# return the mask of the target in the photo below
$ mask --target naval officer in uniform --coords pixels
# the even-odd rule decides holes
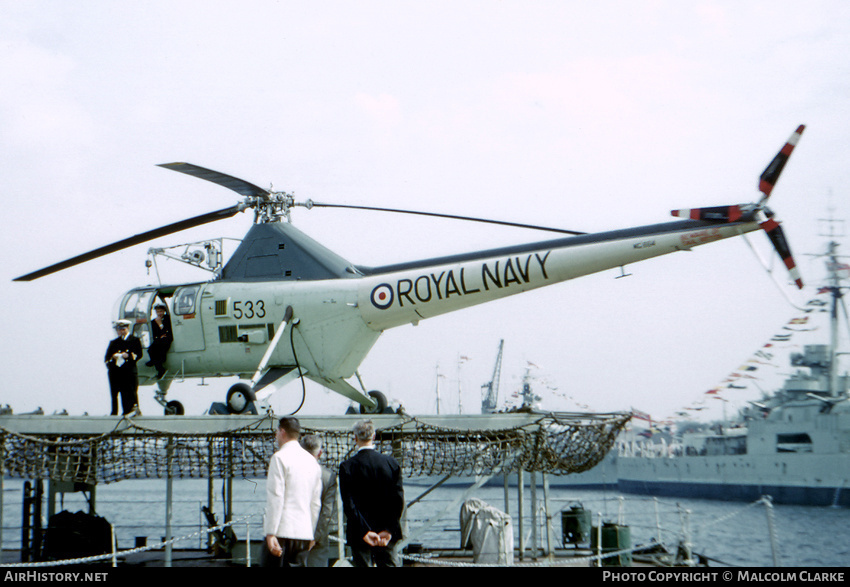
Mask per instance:
[[[111,415],[118,415],[118,399],[120,395],[123,416],[140,414],[138,406],[138,375],[136,363],[142,355],[142,347],[140,339],[130,333],[130,320],[119,320],[114,324],[118,337],[110,341],[105,357],[111,394]]]

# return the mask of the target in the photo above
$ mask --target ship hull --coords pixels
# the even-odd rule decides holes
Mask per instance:
[[[789,454],[772,457],[722,456],[694,456],[671,458],[619,457],[618,462],[618,490],[627,493],[672,497],[681,497],[751,502],[769,494],[774,503],[816,506],[850,506],[850,455],[840,454],[819,456],[811,455]]]

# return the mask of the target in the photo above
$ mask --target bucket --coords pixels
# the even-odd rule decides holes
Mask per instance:
[[[611,523],[603,523],[601,530],[601,555],[605,554],[629,549],[631,548],[630,530],[629,526],[623,526]],[[632,557],[631,552],[625,552],[618,555],[603,558],[600,566],[617,566],[624,567],[632,565]],[[600,527],[594,526],[591,530],[591,550],[596,554],[600,540]]]
[[[562,542],[564,546],[571,545],[576,545],[588,542],[591,526],[591,512],[584,509],[582,504],[570,506],[570,509],[561,512],[562,529]]]

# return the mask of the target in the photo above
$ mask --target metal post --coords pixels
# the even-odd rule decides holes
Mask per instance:
[[[93,515],[97,515],[96,505],[97,483],[97,476],[96,473],[86,476],[92,480],[92,484],[87,484],[90,488],[89,497],[89,513]],[[91,446],[92,456],[89,472],[93,471],[97,472],[97,466],[99,459],[99,454],[97,450],[97,445]]]
[[[530,477],[531,510],[530,511],[531,537],[532,561],[537,559],[539,549],[538,520],[537,485],[536,471],[532,471]]]
[[[233,512],[232,510],[233,488],[234,465],[233,448],[233,438],[229,437],[227,440],[227,468],[226,489],[226,502],[224,507],[225,511],[224,522],[228,523],[232,521]]]
[[[597,562],[596,566],[601,568],[602,564],[602,560],[601,556],[602,550],[602,529],[603,523],[602,514],[600,511],[598,514],[597,537],[597,549],[596,553],[597,557]]]
[[[504,509],[506,514],[510,517],[510,508],[509,479],[509,474],[506,470],[503,474],[503,481]]]
[[[52,478],[48,478],[48,483],[47,518],[48,522],[56,513],[56,497],[58,492],[56,486],[56,482]]]
[[[173,546],[171,542],[172,534],[173,495],[173,477],[172,473],[173,457],[173,437],[169,436],[167,442],[167,474],[166,497],[166,531],[165,538],[166,542],[164,567],[172,567],[172,550]]]
[[[251,568],[251,553],[250,530],[250,521],[246,521],[246,537],[245,541],[246,545],[246,566]]]
[[[2,555],[3,545],[3,530],[4,526],[3,521],[4,499],[4,488],[5,466],[5,434],[0,437],[0,556]]]
[[[207,495],[207,506],[210,512],[213,513],[214,499],[214,438],[210,437],[208,447],[208,472]],[[211,532],[206,532],[206,547],[208,552],[212,552],[213,537]]]
[[[30,516],[27,508],[31,498],[31,486],[29,481],[25,481],[23,488],[21,538],[21,562],[26,562],[30,561],[31,544],[30,535]]]
[[[546,524],[546,554],[551,560],[554,556],[554,531],[552,518],[550,508],[550,498],[548,473],[542,473],[543,481],[544,503],[544,509]]]
[[[38,479],[32,482],[28,481],[24,484],[23,508],[22,541],[21,562],[38,561],[42,553],[42,525],[41,521],[43,490],[42,480]]]
[[[518,533],[519,559],[523,560],[525,552],[524,519],[523,503],[524,497],[524,471],[520,468],[517,473],[518,495],[517,493],[518,505]]]
[[[110,524],[110,533],[112,553],[112,567],[117,567],[117,540],[114,525]]]

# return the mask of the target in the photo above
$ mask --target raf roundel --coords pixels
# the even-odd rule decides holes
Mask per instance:
[[[382,310],[390,307],[393,302],[393,289],[387,284],[381,284],[374,288],[371,294],[371,303],[377,308]]]

